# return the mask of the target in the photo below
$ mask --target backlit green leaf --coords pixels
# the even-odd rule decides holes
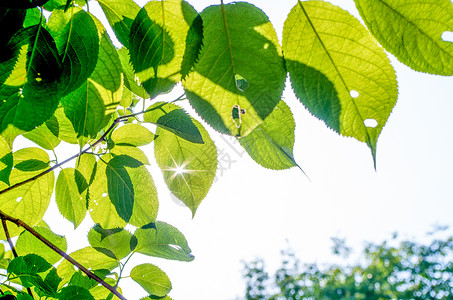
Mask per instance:
[[[99,223],[103,228],[108,228],[123,227],[126,222],[139,227],[149,223],[155,221],[157,215],[158,207],[157,192],[151,176],[143,163],[136,159],[126,155],[113,156],[107,153],[98,163],[95,179],[90,187],[90,199],[89,210],[92,218],[95,223]]]
[[[87,205],[86,198],[82,196],[81,192],[77,184],[76,177],[76,173],[83,177],[78,170],[71,168],[66,168],[61,170],[59,174],[56,182],[55,195],[55,199],[59,210],[63,217],[73,223],[74,228],[78,227],[85,217],[87,209]]]
[[[62,59],[63,67],[63,71],[61,83],[61,93],[65,95],[75,90],[85,83],[87,79],[92,73],[98,61],[99,46],[100,38],[98,34],[98,30],[92,18],[88,13],[81,9],[76,7],[71,7],[64,13],[64,8],[60,7],[61,8],[53,10],[48,22],[48,27],[57,44],[58,51]]]
[[[186,48],[186,38],[190,27],[198,14],[192,6],[185,1],[177,0],[170,0],[166,1],[150,1],[140,10],[132,25],[129,39],[130,47],[131,60],[135,70],[143,86],[152,98],[162,93],[171,90],[175,84],[181,80],[181,66]]]
[[[62,259],[62,257],[30,233],[28,231],[24,231],[19,237],[17,241],[15,246],[17,252],[19,256],[23,256],[27,254],[32,253],[39,255],[52,265]],[[66,251],[67,246],[66,237],[58,235],[54,233],[49,229],[44,227],[36,226],[32,229],[34,229],[62,251]]]
[[[124,155],[129,156],[136,160],[145,165],[150,165],[150,163],[147,156],[142,150],[135,146],[132,146],[124,144],[116,144],[110,151],[111,154],[115,156]]]
[[[121,228],[111,229],[106,229],[102,228],[98,223],[88,232],[88,240],[91,246],[98,251],[118,261],[130,254],[134,249],[137,243],[136,237],[135,239],[130,232]]]
[[[205,120],[218,131],[236,136],[247,135],[269,115],[280,100],[286,77],[286,73],[281,50],[276,33],[268,18],[259,8],[247,3],[241,2],[224,5],[209,6],[201,14],[203,21],[203,46],[193,70],[187,77],[183,83],[188,98],[191,104],[201,116]],[[237,120],[232,119],[233,109],[237,106],[243,112]]]
[[[106,16],[109,23],[114,31],[115,34],[118,39],[125,47],[129,48],[129,36],[130,30],[132,23],[141,7],[132,0],[123,0],[119,1],[113,0],[98,0],[98,1]]]
[[[11,126],[23,131],[29,131],[40,125],[52,116],[58,104],[58,94],[57,83],[60,73],[60,62],[53,38],[45,28],[36,25],[18,31],[11,39],[6,47],[9,49],[3,58],[7,59],[0,67],[0,74],[3,83],[0,87],[0,132],[2,132]]]
[[[287,169],[297,165],[294,159],[293,154],[295,122],[289,107],[281,100],[270,115],[248,135],[239,139],[240,144],[257,163],[266,168],[277,170]]]
[[[64,107],[64,112],[73,125],[81,144],[85,144],[86,138],[91,138],[96,136],[100,129],[106,126],[120,101],[121,101],[123,82],[121,72],[121,65],[116,50],[106,32],[104,27],[98,20],[91,16],[92,19],[96,25],[100,40],[98,60],[95,68],[90,77],[84,81],[82,85],[76,90],[66,96],[61,100]]]
[[[136,236],[138,243],[135,249],[136,252],[151,256],[174,260],[185,261],[192,261],[194,258],[189,247],[186,239],[180,231],[174,227],[164,222],[159,221],[152,226],[137,229],[134,234]]]
[[[46,123],[47,127],[52,131],[52,133],[60,139],[68,143],[73,144],[77,144],[78,142],[77,138],[77,134],[71,122],[65,114],[63,107],[59,107],[55,112],[53,117],[50,118]]]
[[[444,34],[453,32],[453,6],[451,0],[424,0],[420,1],[376,0],[355,0],[356,5],[368,28],[384,48],[393,54],[402,62],[417,71],[441,75],[453,75],[453,40],[445,38]]]
[[[176,105],[171,103],[158,102],[147,108],[148,112],[144,114],[144,122],[152,123],[163,129],[167,130],[188,141],[195,143],[203,143],[203,140],[199,130],[195,125],[191,118],[183,109]]]
[[[38,8],[33,8],[31,9],[27,9],[26,12],[26,16],[23,25],[25,27],[33,26],[39,24],[41,21],[43,16]]]
[[[95,299],[90,293],[87,289],[77,286],[69,286],[62,288],[58,295],[59,299],[72,300],[95,300]]]
[[[131,271],[130,275],[132,279],[145,289],[145,291],[151,295],[155,296],[162,297],[166,296],[170,291],[172,287],[169,279],[165,273],[160,269],[156,266],[151,264],[142,264],[134,267]]]
[[[118,262],[115,260],[97,251],[91,247],[86,247],[69,254],[72,258],[84,266],[89,266],[92,271],[101,270],[107,270],[111,271],[118,266]],[[76,271],[74,266],[66,260],[63,260],[57,268],[58,276],[60,276],[63,280],[60,285],[61,286],[68,282]]]
[[[12,152],[8,144],[3,137],[0,136],[0,181],[9,185],[9,178],[13,165],[13,157]]]
[[[50,172],[39,178],[0,195],[0,206],[2,211],[9,215],[20,219],[32,227],[40,221],[41,221],[48,207],[53,190],[55,180],[53,172]],[[32,160],[39,161],[43,164],[47,164],[49,160],[47,153],[39,148],[24,148],[13,153],[14,161],[14,166]],[[11,185],[24,181],[42,172],[44,170],[30,171],[24,171],[14,168],[11,173],[10,180]],[[16,226],[10,226],[10,233],[13,237],[22,231]],[[7,185],[0,181],[0,190],[6,189]],[[1,236],[4,236],[3,231],[0,232]]]
[[[138,77],[135,73],[133,66],[132,67],[129,51],[128,49],[124,47],[118,50],[118,55],[120,60],[124,75],[124,83],[127,88],[135,94],[142,98],[148,98],[149,96],[144,88],[140,84]]]
[[[47,122],[28,132],[23,135],[23,136],[30,140],[34,142],[41,147],[48,150],[51,150],[58,146],[60,142],[59,138],[55,136],[46,124]]]
[[[362,26],[358,20],[342,9],[326,2],[318,1],[299,1],[289,14],[284,26],[283,35],[283,49],[293,89],[296,95],[312,114],[324,121],[328,127],[345,136],[350,136],[368,144],[375,161],[377,139],[389,116],[396,102],[397,94],[397,86],[395,73],[386,55],[366,29]]]
[[[146,145],[150,143],[154,140],[154,134],[152,133],[146,128],[138,124],[126,124],[113,131],[111,137],[112,141],[116,144],[123,144],[135,146],[142,146]]]
[[[17,275],[24,274],[33,275],[47,271],[51,268],[51,264],[46,261],[45,259],[38,255],[34,254],[28,254],[28,255],[16,257],[16,258],[12,260],[8,267],[8,271]]]
[[[168,131],[158,127],[156,131],[156,139],[154,143],[154,152],[157,163],[163,174],[165,183],[172,193],[189,207],[194,215],[198,207],[207,194],[213,182],[217,166],[217,150],[213,142],[204,128],[198,121],[192,120],[201,134],[204,144],[197,144],[187,141]]]

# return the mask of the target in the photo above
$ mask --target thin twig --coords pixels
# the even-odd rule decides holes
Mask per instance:
[[[13,243],[12,242],[9,232],[8,227],[7,229],[6,219],[5,219],[2,214],[1,217],[3,229],[5,233],[6,238],[14,257],[17,258],[18,256]],[[34,299],[33,294],[30,287],[28,287],[26,288],[29,295]]]
[[[115,119],[112,124],[105,132],[101,137],[88,147],[82,151],[61,162],[38,174],[26,180],[19,182],[0,191],[0,195],[1,195],[9,191],[19,187],[25,184],[33,181],[41,177],[65,164],[70,161],[77,158],[83,154],[87,153],[91,149],[93,148],[104,140],[106,136],[110,133],[118,123],[126,121],[131,117],[134,117],[138,115],[158,109],[167,104],[169,104],[166,102],[158,106],[151,108],[147,110],[122,116]],[[184,94],[174,100],[168,103],[176,102],[183,98]]]
[[[88,277],[93,279],[102,285],[115,295],[122,300],[128,300],[124,296],[119,293],[116,289],[108,284],[103,280],[80,264],[66,253],[53,244],[48,240],[27,224],[19,219],[10,216],[1,211],[0,210],[0,214],[3,224],[7,220],[25,229],[50,248],[86,274]]]

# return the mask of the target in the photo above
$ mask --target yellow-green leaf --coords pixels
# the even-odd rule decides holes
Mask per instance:
[[[417,71],[441,75],[453,75],[453,41],[446,36],[453,33],[453,5],[451,0],[427,0],[411,1],[389,0],[355,0],[356,5],[367,26],[382,46],[397,57],[400,61]]]
[[[395,73],[385,53],[366,29],[359,21],[347,12],[338,7],[324,1],[298,1],[288,16],[284,26],[283,35],[283,49],[292,85],[296,95],[312,114],[324,121],[328,127],[345,136],[353,137],[360,141],[367,143],[372,152],[373,160],[376,156],[376,146],[378,138],[396,102],[397,94],[397,85]]]

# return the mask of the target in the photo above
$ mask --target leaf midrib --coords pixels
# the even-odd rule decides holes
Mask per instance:
[[[319,41],[327,56],[331,62],[340,79],[347,91],[351,91],[350,90],[336,64],[331,55],[317,31],[300,0],[298,0],[298,3],[308,22],[314,33]],[[370,146],[371,144],[371,138],[368,132],[368,128],[364,125],[364,119],[359,110],[355,101],[350,98],[349,98],[351,102],[352,102],[357,114],[361,120],[362,128],[364,128],[366,133],[367,142]]]
[[[451,56],[451,54],[449,53],[442,47],[429,35],[419,27],[413,22],[407,18],[397,10],[391,6],[385,1],[383,0],[379,0],[382,4],[389,8],[389,10],[390,10],[403,19],[421,34],[424,36],[434,44],[436,45],[439,50],[449,56]]]

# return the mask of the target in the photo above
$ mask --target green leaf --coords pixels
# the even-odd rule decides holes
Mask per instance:
[[[151,264],[143,264],[135,266],[131,271],[130,277],[142,287],[144,288],[147,293],[154,296],[163,297],[167,295],[170,291],[172,287],[169,279],[165,273],[160,269],[156,266]]]
[[[147,255],[166,259],[184,261],[192,261],[194,258],[189,247],[186,239],[180,231],[174,227],[164,222],[155,222],[153,227],[147,226],[136,230],[134,234],[138,242],[134,251]]]
[[[72,144],[78,144],[77,135],[71,122],[67,117],[64,112],[64,107],[58,107],[54,114],[50,119],[46,121],[46,125],[53,134],[63,141]]]
[[[30,131],[22,135],[26,138],[34,142],[41,147],[47,150],[52,150],[59,145],[60,141],[60,139],[54,135],[47,125],[48,120],[47,122]]]
[[[106,173],[108,185],[108,194],[117,211],[119,216],[125,221],[137,226],[141,226],[152,222],[156,219],[158,206],[156,190],[151,177],[146,169],[141,162],[131,157],[125,155],[121,155],[112,158],[107,164],[106,169]],[[132,218],[134,212],[138,213]]]
[[[58,51],[62,59],[63,71],[60,91],[63,96],[75,90],[85,83],[95,69],[98,59],[100,37],[98,34],[98,30],[91,16],[81,8],[71,7],[65,13],[64,8],[54,9],[48,21],[47,27],[56,41]]]
[[[112,155],[117,156],[124,155],[129,156],[136,160],[145,165],[150,165],[148,158],[144,152],[138,148],[134,146],[124,145],[126,144],[122,144],[118,145],[115,145],[110,151]]]
[[[12,152],[8,144],[3,137],[0,136],[0,181],[9,185],[9,178],[12,170],[13,164],[13,157]]]
[[[33,8],[31,9],[27,9],[26,12],[25,21],[24,19],[23,27],[28,27],[36,25],[40,23],[42,19],[45,20],[40,11],[38,8]]]
[[[168,131],[158,127],[156,131],[156,139],[154,143],[154,152],[157,163],[163,174],[165,183],[171,192],[191,209],[193,217],[201,202],[206,196],[213,182],[217,166],[217,150],[208,133],[198,121],[192,120],[201,134],[204,144],[198,144],[192,143]]]
[[[47,274],[44,280],[40,285],[36,286],[35,287],[35,292],[42,297],[56,297],[57,292],[60,281],[61,283],[61,278],[57,275],[57,271],[53,266],[52,269]]]
[[[181,80],[181,66],[186,48],[186,39],[188,31],[198,14],[192,6],[185,1],[177,0],[170,0],[166,1],[150,1],[140,10],[132,25],[129,38],[131,58],[132,63],[143,86],[151,96],[153,98],[162,93],[170,91],[176,83]]]
[[[90,293],[88,290],[82,287],[76,286],[68,286],[61,289],[61,290],[58,295],[58,299],[71,300],[95,300],[95,299]]]
[[[152,123],[163,129],[167,130],[184,139],[193,143],[203,143],[203,140],[199,130],[195,125],[190,116],[181,108],[175,104],[162,102],[156,102],[148,108],[146,113],[144,115],[144,122]]]
[[[140,84],[138,77],[135,73],[133,66],[131,64],[131,60],[128,48],[124,47],[118,50],[118,55],[120,60],[124,75],[124,83],[127,88],[135,94],[142,98],[148,98],[149,96],[144,88]]]
[[[300,2],[292,9],[285,23],[283,33],[283,48],[292,85],[296,95],[312,114],[324,121],[328,127],[345,136],[353,137],[360,141],[367,143],[375,161],[377,139],[389,116],[396,102],[397,94],[397,85],[395,73],[386,55],[366,29],[358,20],[342,9],[326,2],[315,1]]]
[[[93,271],[100,270],[107,270],[111,271],[118,266],[118,262],[115,260],[97,251],[91,247],[85,247],[74,252],[70,254],[71,257],[82,265],[87,266]],[[71,278],[76,271],[74,266],[66,260],[63,260],[57,268],[58,275],[62,278],[61,286],[68,283]]]
[[[98,62],[90,77],[84,81],[80,87],[66,96],[61,101],[66,115],[73,125],[79,139],[79,143],[84,144],[87,138],[95,137],[102,128],[107,125],[118,104],[121,100],[123,83],[121,72],[121,65],[116,50],[106,32],[104,27],[98,20],[91,16],[92,19],[96,25],[100,40],[99,45],[99,49]]]
[[[68,286],[77,286],[82,287],[88,290],[90,290],[90,289],[98,284],[94,279],[90,278],[83,273],[79,270],[78,271],[74,273],[70,280],[68,284]]]
[[[282,99],[270,115],[248,135],[239,139],[240,144],[257,163],[266,168],[277,170],[287,169],[294,166],[298,166],[293,157],[293,148],[295,140],[294,132],[295,128],[295,122],[290,109]]]
[[[21,282],[24,287],[30,287],[34,286],[45,289],[48,287],[40,275],[40,274],[52,268],[52,265],[43,258],[35,254],[29,254],[25,256],[20,256],[13,259],[8,266],[7,272],[17,275],[20,278]]]
[[[134,249],[137,243],[136,238],[128,231],[121,228],[111,229],[106,229],[102,228],[98,223],[88,232],[88,240],[91,246],[98,251],[118,261],[130,254]]]
[[[389,0],[383,1],[355,0],[356,6],[370,31],[384,48],[393,54],[402,62],[417,71],[441,75],[453,75],[453,45],[451,40],[446,40],[443,36],[444,32],[453,32],[453,6],[451,0],[426,0],[409,2],[405,1]]]
[[[27,254],[32,253],[39,255],[51,264],[54,264],[63,258],[59,254],[55,252],[42,242],[30,233],[28,231],[24,231],[19,237],[16,243],[16,250],[19,256],[23,256]],[[32,227],[40,234],[61,250],[66,252],[67,246],[66,237],[58,235],[54,233],[49,229],[44,227],[38,226]]]
[[[106,16],[108,21],[112,28],[115,34],[118,39],[125,47],[129,48],[129,36],[131,28],[132,23],[141,7],[131,0],[124,0],[120,1],[112,0],[97,0]]]
[[[142,146],[146,145],[150,143],[154,140],[154,134],[152,133],[146,128],[138,124],[126,124],[120,127],[119,127],[112,132],[111,139],[116,145],[121,144],[136,146]]]
[[[142,162],[132,157],[125,155],[113,156],[108,154],[102,156],[102,160],[98,162],[96,176],[90,188],[90,199],[89,208],[90,214],[94,222],[99,224],[104,228],[124,227],[126,222],[139,227],[156,220],[158,208],[157,191],[151,176]]]
[[[0,87],[0,132],[4,132],[10,125],[22,131],[29,131],[40,125],[52,116],[58,104],[58,94],[57,81],[61,73],[60,63],[56,47],[53,39],[47,30],[38,25],[19,30],[11,39],[7,46],[8,50],[6,54],[7,61],[3,63],[0,69],[0,75],[4,78],[0,81],[4,82]]]
[[[38,255],[34,254],[29,254],[24,256],[20,256],[13,259],[9,265],[7,271],[14,274],[19,275],[25,274],[28,275],[33,275],[44,272],[48,270],[52,267],[50,263],[48,263],[45,259]]]
[[[0,195],[0,204],[1,210],[5,213],[21,220],[31,226],[33,226],[41,221],[48,207],[53,190],[55,180],[53,171],[37,179],[27,183],[19,187]],[[14,166],[32,160],[37,161],[43,164],[47,164],[49,160],[47,153],[43,150],[38,148],[24,148],[13,153],[14,161]],[[10,178],[10,184],[13,185],[28,179],[42,172],[42,170],[32,171],[22,171],[13,167]],[[17,226],[10,226],[10,235],[14,236],[21,232]],[[6,189],[7,185],[0,181],[0,190]],[[2,232],[0,236],[5,236]]]
[[[204,120],[220,132],[237,136],[244,136],[248,134],[268,116],[280,100],[284,86],[286,75],[281,49],[274,29],[267,16],[258,8],[248,3],[241,2],[224,5],[210,6],[201,13],[203,21],[203,45],[193,71],[187,77],[183,83],[188,98],[191,104]],[[237,106],[243,113],[237,121],[232,118],[233,111]]]
[[[61,170],[59,174],[56,182],[55,193],[55,199],[59,210],[63,217],[70,221],[76,229],[81,223],[85,217],[87,209],[87,205],[86,198],[82,196],[82,192],[80,190],[76,180],[76,174],[83,177],[78,170],[71,168],[66,168]]]

